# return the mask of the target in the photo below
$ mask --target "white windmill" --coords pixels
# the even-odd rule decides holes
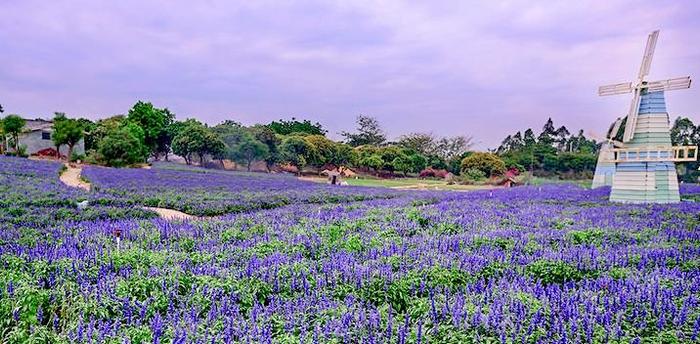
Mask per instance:
[[[659,33],[657,29],[649,35],[637,81],[601,86],[598,93],[603,96],[633,93],[632,103],[624,120],[618,121],[613,125],[609,134],[610,143],[617,147],[611,148],[604,159],[604,163],[615,163],[615,170],[612,182],[611,201],[643,203],[658,203],[679,202],[677,177],[674,162],[697,161],[697,146],[672,146],[670,138],[670,122],[665,103],[664,92],[674,90],[690,88],[691,82],[690,76],[659,81],[646,81],[645,78],[649,73]],[[612,142],[623,126],[622,142]]]

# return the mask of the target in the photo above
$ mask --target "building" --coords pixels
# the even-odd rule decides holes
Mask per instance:
[[[29,155],[35,155],[40,151],[48,149],[51,149],[55,151],[55,146],[51,138],[53,130],[53,122],[49,120],[37,119],[26,119],[25,129],[22,134],[19,135],[19,142],[20,146],[26,146],[26,153]],[[77,154],[85,154],[84,141],[82,138],[74,147],[73,152]],[[60,154],[67,157],[68,151],[68,145],[64,145],[60,147]]]

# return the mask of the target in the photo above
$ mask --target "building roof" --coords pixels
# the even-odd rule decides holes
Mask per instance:
[[[49,120],[37,119],[25,119],[26,122],[25,127],[29,131],[50,130],[52,130],[53,122]]]

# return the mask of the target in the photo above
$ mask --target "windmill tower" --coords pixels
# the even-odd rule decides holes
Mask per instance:
[[[617,142],[617,147],[610,149],[609,157],[604,157],[604,163],[615,163],[615,170],[612,182],[610,201],[634,203],[668,203],[680,201],[675,162],[693,161],[697,160],[698,149],[694,146],[672,146],[670,136],[670,122],[665,103],[664,92],[674,90],[689,88],[691,83],[690,76],[659,81],[646,81],[645,78],[649,72],[659,32],[657,29],[649,35],[638,76],[637,81],[603,86],[599,87],[599,95],[603,96],[633,93],[633,98],[626,118],[613,126],[609,137],[615,138],[624,127],[622,134],[622,142]]]

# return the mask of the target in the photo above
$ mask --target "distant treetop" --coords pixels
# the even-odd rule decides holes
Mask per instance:
[[[324,135],[328,132],[322,126],[319,122],[312,123],[312,122],[308,120],[298,121],[293,116],[291,120],[284,120],[274,121],[267,125],[271,129],[277,134],[283,135],[287,135],[297,133],[312,135]]]

